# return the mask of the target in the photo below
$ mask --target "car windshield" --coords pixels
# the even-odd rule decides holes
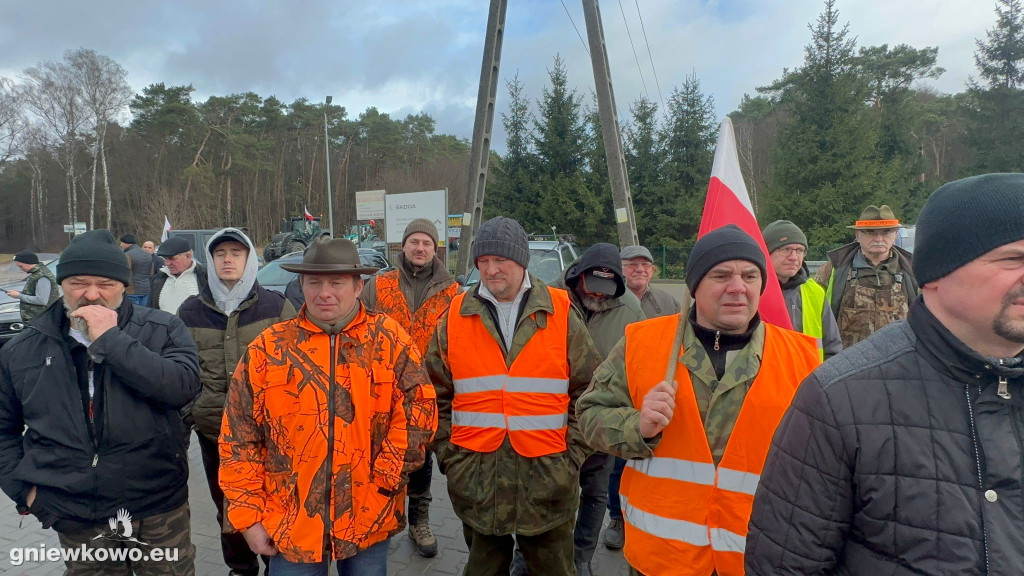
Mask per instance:
[[[528,269],[531,274],[545,283],[549,285],[555,282],[561,277],[563,270],[560,258],[556,249],[531,249]],[[474,266],[467,277],[466,285],[471,285],[479,282],[479,272]]]

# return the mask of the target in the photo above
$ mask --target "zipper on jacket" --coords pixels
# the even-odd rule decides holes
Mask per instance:
[[[973,405],[970,393],[970,384],[964,386],[966,400],[973,447],[975,460],[979,494],[984,490],[981,465],[981,457],[978,445],[976,424],[973,413]],[[979,516],[982,532],[982,540],[985,564],[985,573],[989,574],[989,555],[986,532],[985,528],[984,513],[980,511]]]
[[[1011,399],[1011,394],[1008,390],[1008,381],[1006,377],[1000,376],[998,379],[998,383],[997,394],[1001,399],[1007,400]]]
[[[719,341],[721,333],[720,331],[716,331],[715,334],[715,339],[713,348],[716,352],[720,350],[720,346]]]
[[[330,334],[330,359],[329,378],[327,395],[328,409],[328,432],[327,452],[325,464],[326,468],[325,506],[324,513],[324,554],[329,556],[323,559],[329,562],[333,557],[333,547],[331,541],[332,523],[333,471],[334,434],[335,426],[335,404],[334,400],[335,392],[336,366],[336,343],[337,335]]]

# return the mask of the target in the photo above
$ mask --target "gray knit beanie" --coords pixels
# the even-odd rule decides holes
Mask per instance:
[[[492,255],[510,259],[527,269],[529,262],[529,242],[526,232],[518,222],[512,219],[501,216],[497,216],[483,223],[478,230],[471,249],[471,256],[474,264],[478,258],[487,255]]]
[[[995,173],[966,178],[945,184],[930,195],[918,216],[912,266],[917,281],[921,285],[941,278],[988,252],[1003,245],[1024,239],[1024,173]]]

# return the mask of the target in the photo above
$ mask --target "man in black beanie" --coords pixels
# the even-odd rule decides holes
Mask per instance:
[[[516,542],[523,553],[528,573],[550,576],[574,576],[573,532],[578,501],[578,473],[590,450],[583,441],[574,411],[576,401],[586,388],[600,360],[581,317],[564,290],[549,287],[527,271],[529,247],[526,231],[514,220],[499,216],[483,222],[469,250],[482,280],[470,290],[456,295],[432,335],[424,363],[437,392],[438,428],[432,445],[440,471],[446,475],[449,494],[456,514],[461,518],[469,555],[463,576],[508,576]]]
[[[624,554],[633,569],[643,574],[693,576],[742,573],[742,553],[752,493],[771,437],[801,380],[821,362],[814,338],[762,322],[756,310],[765,287],[766,257],[754,239],[736,226],[730,225],[706,233],[693,247],[687,267],[687,282],[695,303],[681,315],[659,317],[626,326],[625,334],[595,374],[591,386],[578,402],[577,413],[588,444],[597,451],[607,452],[627,460],[620,486],[626,533]],[[682,323],[682,349],[673,350],[673,338]],[[665,366],[674,358],[674,375],[669,382]]]
[[[886,326],[853,349],[842,352],[804,381],[775,437],[755,498],[747,545],[746,574],[753,576],[787,574],[1020,574],[1024,561],[1024,509],[1020,506],[1021,480],[1024,475],[1024,421],[1021,417],[1024,379],[1024,174],[987,174],[951,182],[934,191],[918,216],[914,271],[921,284],[921,295],[911,304],[908,319]]]
[[[167,312],[134,305],[124,294],[131,275],[125,256],[107,230],[95,230],[76,236],[61,255],[56,277],[63,290],[62,305],[51,306],[0,351],[0,487],[15,503],[20,514],[34,514],[45,528],[55,528],[63,548],[90,551],[65,562],[68,576],[88,574],[137,575],[194,575],[194,547],[191,543],[187,483],[186,431],[178,412],[200,392],[198,352],[183,322]],[[93,557],[94,548],[128,548],[131,560]],[[149,558],[150,548],[174,549],[172,560]]]
[[[56,281],[53,274],[48,267],[40,262],[37,255],[30,251],[21,251],[14,256],[14,263],[19,269],[29,275],[26,280],[22,290],[8,290],[6,293],[8,297],[19,300],[20,312],[22,321],[26,323],[31,321],[60,297]]]

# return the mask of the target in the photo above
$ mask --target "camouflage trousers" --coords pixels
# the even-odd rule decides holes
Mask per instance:
[[[462,576],[508,576],[516,542],[525,558],[528,576],[576,576],[574,558],[573,535],[575,520],[571,519],[565,523],[541,534],[533,536],[515,535],[510,534],[498,536],[480,533],[463,523],[463,531],[470,553]]]
[[[56,527],[62,548],[69,551],[80,550],[75,560],[65,559],[66,569],[63,576],[167,576],[194,576],[195,549],[190,538],[190,510],[187,502],[180,507],[169,512],[131,521],[131,539],[116,535],[108,525],[59,522]],[[162,557],[165,550],[169,558]]]

